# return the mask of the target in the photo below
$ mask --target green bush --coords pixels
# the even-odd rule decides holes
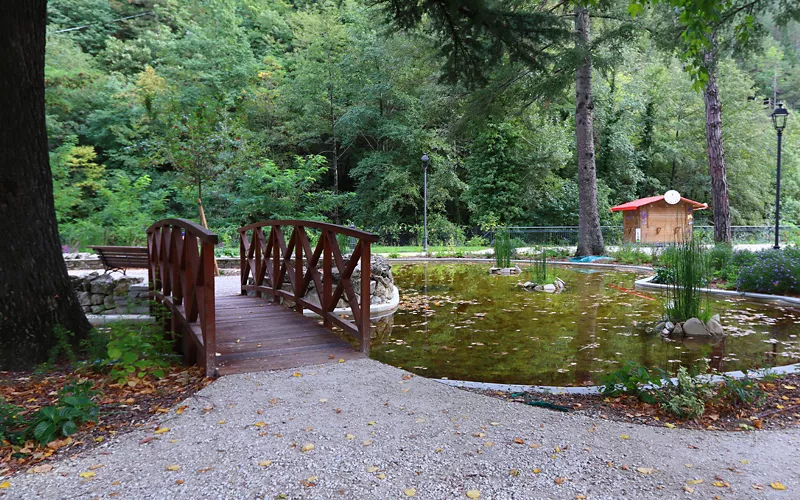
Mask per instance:
[[[393,258],[394,259],[399,258],[399,253],[395,252],[393,252],[388,255],[389,258]]]
[[[757,382],[747,376],[741,379],[735,379],[727,375],[723,375],[723,381],[719,386],[717,391],[716,398],[721,404],[734,407],[761,407],[766,399],[766,395]]]
[[[56,405],[43,407],[34,414],[28,428],[28,436],[32,436],[40,444],[45,445],[60,437],[66,437],[76,433],[80,426],[88,422],[98,422],[99,406],[91,399],[98,393],[91,388],[91,381],[65,386],[59,393],[59,398]]]
[[[604,396],[611,397],[622,395],[626,395],[633,396],[644,402],[651,404],[655,404],[657,400],[654,394],[653,388],[661,386],[663,371],[659,370],[651,371],[647,368],[632,361],[629,361],[619,369],[605,374],[601,378],[601,392]]]
[[[627,244],[623,244],[616,251],[612,253],[612,257],[618,262],[624,264],[639,265],[651,262],[652,260],[651,255],[641,250],[638,246]]]
[[[172,352],[172,341],[155,325],[133,325],[121,323],[112,323],[109,327],[93,330],[81,344],[91,367],[100,371],[109,371],[111,378],[120,383],[134,377],[143,378],[149,375],[161,379],[175,356]]]
[[[465,246],[470,247],[483,247],[488,246],[488,242],[485,238],[476,235],[471,237],[470,239],[465,242]]]
[[[737,288],[740,291],[774,294],[800,294],[800,248],[792,247],[785,247],[779,250],[769,249],[755,253],[752,262],[741,266],[738,271]]]
[[[23,409],[17,406],[7,403],[4,398],[0,398],[0,441],[8,441],[12,444],[21,444],[25,439],[24,433],[25,425],[24,419],[21,416]]]
[[[669,381],[664,387],[661,397],[663,408],[680,418],[693,419],[702,415],[705,411],[705,402],[713,397],[713,392],[708,384],[698,379],[696,368],[690,372],[686,367],[682,366],[678,369],[676,382]]]

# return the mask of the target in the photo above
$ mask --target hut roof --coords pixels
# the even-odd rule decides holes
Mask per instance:
[[[664,195],[657,195],[659,196],[654,196],[631,201],[611,208],[611,211],[631,211],[636,210],[643,206],[660,201],[664,199]],[[694,209],[699,210],[708,208],[707,203],[701,203],[682,197],[681,196],[680,200],[690,204]]]

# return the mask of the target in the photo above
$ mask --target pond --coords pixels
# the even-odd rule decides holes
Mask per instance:
[[[705,357],[714,370],[725,371],[784,365],[800,361],[800,309],[733,299],[711,299],[712,311],[718,313],[728,335],[716,344],[701,341],[672,342],[651,331],[662,314],[662,298],[656,293],[633,290],[637,273],[583,268],[557,267],[558,276],[566,282],[566,291],[558,294],[525,291],[519,284],[530,279],[530,272],[525,270],[521,276],[497,276],[488,274],[489,264],[452,264],[429,263],[396,265],[392,271],[401,294],[401,304],[387,328],[380,328],[371,350],[371,357],[427,377],[502,383],[569,386],[597,384],[602,373],[616,369],[628,360],[650,367],[659,367],[674,373],[680,365],[689,366]]]

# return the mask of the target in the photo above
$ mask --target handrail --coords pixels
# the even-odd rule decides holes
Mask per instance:
[[[250,224],[239,228],[239,233],[252,230],[257,228],[271,226],[300,226],[308,228],[330,231],[352,237],[366,240],[371,243],[378,242],[379,236],[375,234],[349,227],[324,222],[305,220],[267,220]]]
[[[150,234],[159,228],[168,226],[173,227],[179,227],[185,231],[193,232],[201,241],[211,243],[215,245],[219,243],[218,235],[198,224],[189,220],[180,218],[168,218],[157,221],[147,228],[146,233]]]
[[[163,219],[150,226],[147,230],[148,274],[151,295],[171,311],[171,330],[182,334],[184,351],[188,363],[198,359],[207,376],[216,376],[216,345],[214,248],[218,240],[217,235],[194,223],[183,219]]]
[[[239,228],[241,293],[254,292],[258,298],[268,293],[276,304],[283,299],[293,302],[297,312],[302,314],[305,307],[322,317],[324,325],[329,329],[338,326],[358,339],[361,352],[368,352],[371,338],[370,307],[371,259],[370,244],[379,240],[377,235],[352,228],[314,221],[294,220],[270,220],[255,223]],[[358,238],[352,256],[345,260],[337,241],[336,234]],[[351,310],[352,322],[335,313],[337,303],[343,296],[347,298]],[[360,263],[361,268],[360,293],[356,295],[351,279],[353,272]],[[321,233],[313,252],[306,228],[318,229]],[[338,283],[333,287],[333,267],[340,273]],[[283,227],[292,229],[287,242],[284,234]],[[313,281],[315,295],[308,292]],[[269,227],[268,234],[264,234],[264,227]],[[317,268],[322,258],[321,270]],[[288,279],[288,291],[285,285]]]

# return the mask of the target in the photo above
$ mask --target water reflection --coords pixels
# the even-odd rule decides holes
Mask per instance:
[[[729,335],[714,342],[688,340],[675,342],[663,339],[651,329],[663,313],[660,296],[633,290],[634,273],[605,272],[585,273],[559,267],[559,276],[567,282],[567,290],[559,295],[525,291],[517,284],[530,278],[526,273],[518,277],[488,275],[488,265],[426,263],[394,267],[394,277],[401,294],[401,307],[394,315],[374,320],[375,328],[371,354],[376,359],[431,377],[525,384],[578,385],[597,383],[600,373],[614,369],[628,360],[673,372],[680,366],[707,359],[712,368],[722,371],[779,365],[800,361],[800,310],[734,300],[712,301],[713,310],[719,313]]]

